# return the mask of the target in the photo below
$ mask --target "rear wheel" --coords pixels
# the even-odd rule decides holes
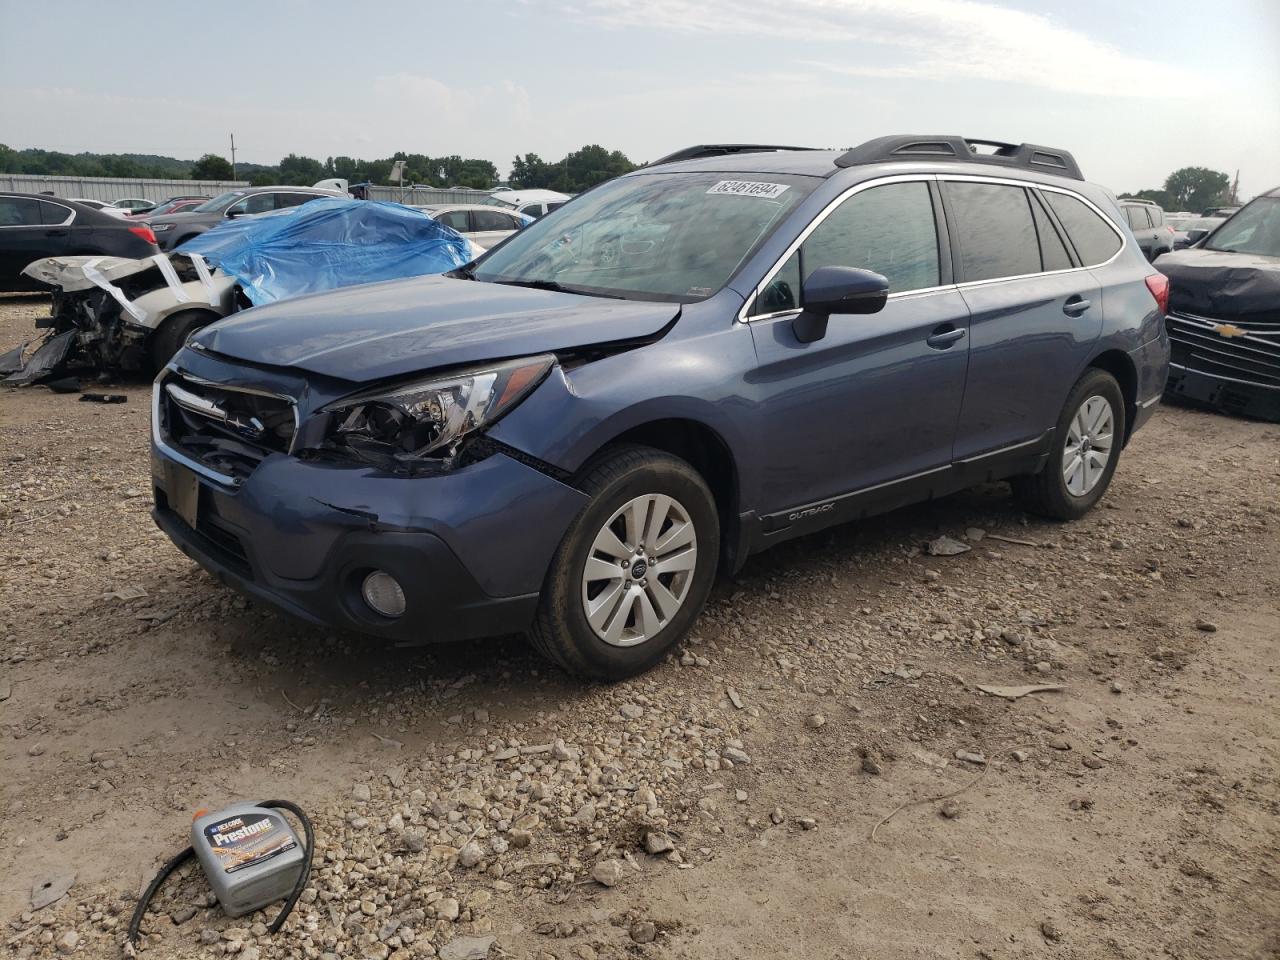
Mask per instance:
[[[631,445],[614,448],[589,468],[579,487],[592,498],[568,530],[552,562],[531,636],[540,652],[570,672],[593,679],[619,680],[653,667],[688,632],[704,604],[714,578],[719,550],[719,524],[715,501],[703,478],[686,461],[652,448]]]
[[[149,339],[148,347],[154,371],[159,372],[196,331],[219,318],[215,314],[201,310],[190,310],[173,314],[164,320],[158,330],[154,331]]]
[[[1039,474],[1015,479],[1014,488],[1030,511],[1053,519],[1072,520],[1080,518],[1094,506],[1106,491],[1116,468],[1126,428],[1123,395],[1117,382],[1108,372],[1091,368],[1077,383],[1071,392],[1058,422],[1048,463]]]

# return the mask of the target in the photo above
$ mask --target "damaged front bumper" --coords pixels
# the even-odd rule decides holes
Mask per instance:
[[[156,523],[182,551],[227,584],[309,622],[415,644],[521,632],[531,624],[549,563],[570,523],[585,504],[585,495],[542,471],[499,451],[462,467],[417,477],[393,475],[362,465],[303,459],[286,452],[268,452],[259,463],[235,476],[217,473],[166,433],[162,405],[163,376],[156,381],[151,458]],[[376,613],[362,597],[361,584],[374,570],[388,573],[399,583],[407,602],[403,615],[393,618]]]
[[[1280,423],[1280,323],[1234,322],[1172,311],[1166,321],[1172,349],[1170,368],[1165,395],[1170,400],[1187,402],[1240,416]]]

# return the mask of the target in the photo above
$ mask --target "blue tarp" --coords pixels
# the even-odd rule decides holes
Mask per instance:
[[[253,305],[351,285],[446,272],[474,260],[473,245],[459,233],[427,216],[424,212],[392,202],[351,200],[334,197],[314,200],[299,206],[257,216],[231,219],[181,245],[175,253],[196,253],[237,280]]]

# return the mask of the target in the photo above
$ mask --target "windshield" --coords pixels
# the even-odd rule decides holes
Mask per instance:
[[[1206,249],[1244,253],[1275,257],[1280,257],[1280,198],[1262,197],[1252,201],[1221,226],[1204,246]]]
[[[219,212],[225,207],[230,205],[236,199],[243,196],[243,191],[230,191],[219,195],[193,208],[188,208],[192,212]]]
[[[772,174],[737,175],[733,180],[723,173],[633,175],[610,181],[524,228],[477,263],[473,277],[483,281],[544,286],[591,294],[637,299],[691,302],[709,297],[723,287],[750,252],[779,224],[783,216],[823,181],[817,178]]]

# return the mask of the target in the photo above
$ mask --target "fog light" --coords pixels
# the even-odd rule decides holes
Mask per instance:
[[[362,596],[368,606],[380,615],[392,618],[401,616],[406,610],[406,600],[404,592],[397,580],[388,573],[375,570],[366,576],[362,585]]]

